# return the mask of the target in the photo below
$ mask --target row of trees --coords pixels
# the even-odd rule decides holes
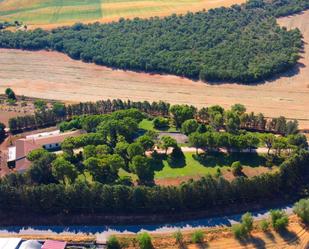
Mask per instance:
[[[134,108],[151,116],[159,116],[154,122],[158,129],[168,126],[168,120],[163,117],[170,117],[178,130],[182,125],[195,127],[197,122],[208,125],[216,130],[224,129],[230,132],[236,132],[240,129],[252,130],[267,131],[283,134],[292,134],[297,133],[298,127],[298,123],[296,120],[292,121],[287,121],[285,117],[281,117],[269,119],[262,114],[246,113],[246,107],[240,104],[233,105],[230,110],[225,110],[220,106],[216,105],[199,109],[199,110],[193,106],[185,105],[174,105],[161,101],[151,103],[147,101],[142,102],[124,101],[118,99],[116,100],[110,100],[67,105],[57,102],[53,103],[52,109],[47,107],[44,101],[36,101],[36,111],[34,115],[29,115],[16,117],[9,119],[9,125],[10,129],[13,133],[18,131],[35,129],[54,125],[65,120],[72,120],[59,125],[62,131],[74,129],[83,129],[89,132],[94,132],[97,125],[105,119],[108,118],[108,114],[120,110],[126,110]],[[11,96],[14,92],[9,88],[7,94]],[[187,133],[185,127],[183,133]],[[193,122],[191,119],[197,120]]]
[[[228,132],[232,133],[236,133],[241,129],[257,131],[267,131],[286,135],[298,133],[298,124],[297,120],[287,121],[285,117],[281,116],[277,118],[267,118],[260,112],[257,116],[252,112],[248,114],[245,106],[241,104],[236,104],[232,106],[230,110],[226,110],[222,107],[218,105],[214,105],[209,107],[204,107],[198,110],[195,107],[186,105],[173,105],[170,109],[170,114],[177,128],[181,127],[184,133],[188,133],[198,127],[197,122],[202,123],[209,126],[199,129],[206,130],[218,130],[224,129]]]
[[[72,184],[67,185],[50,183],[50,184],[29,185],[24,183],[24,176],[12,174],[0,180],[0,210],[3,212],[18,212],[22,209],[24,213],[60,214],[85,213],[123,214],[160,213],[165,214],[169,213],[210,209],[214,207],[218,208],[227,206],[233,203],[240,205],[247,204],[254,202],[277,199],[280,197],[295,196],[304,184],[308,183],[309,167],[308,169],[309,152],[301,151],[288,159],[282,164],[277,172],[264,174],[251,178],[238,177],[230,182],[221,177],[215,178],[209,176],[205,177],[198,181],[190,181],[177,186],[162,187],[158,186],[152,187],[140,186],[108,185],[97,182],[90,184],[84,181],[79,180]]]
[[[307,149],[308,145],[306,137],[302,134],[290,135],[287,137],[282,137],[271,134],[263,133],[265,134],[260,134],[244,132],[244,133],[235,135],[225,132],[208,132],[202,133],[198,132],[190,133],[189,139],[191,146],[196,147],[196,153],[198,153],[198,149],[204,149],[210,151],[217,151],[221,148],[225,148],[228,152],[232,150],[240,151],[247,149],[251,150],[259,147],[260,145],[268,148],[268,155],[271,149],[275,149],[276,155],[281,155],[281,151],[288,150]]]
[[[282,12],[284,8],[291,9],[295,6],[299,11],[307,7],[306,0],[279,0],[267,2],[254,0],[242,6],[234,5],[229,8],[220,8],[183,15],[174,15],[163,18],[159,18],[124,20],[107,24],[76,24],[70,27],[59,28],[49,31],[38,29],[31,31],[20,31],[16,32],[2,31],[0,38],[0,47],[34,50],[49,49],[65,53],[72,58],[107,66],[125,69],[167,73],[198,79],[214,81],[222,80],[236,81],[245,83],[259,81],[291,68],[297,62],[302,44],[300,30],[287,30],[279,27],[274,17],[279,13],[269,10],[276,9]]]
[[[151,115],[156,115],[167,116],[169,113],[170,104],[162,101],[149,103],[148,101],[141,102],[127,101],[123,101],[119,99],[109,100],[109,99],[105,101],[88,102],[76,104],[66,105],[59,103],[54,103],[52,109],[45,109],[47,108],[38,109],[34,115],[29,115],[12,118],[9,121],[9,126],[11,131],[14,132],[25,130],[35,129],[43,127],[55,125],[55,124],[64,120],[72,119],[75,116],[87,115],[104,114],[110,113],[119,110],[124,110],[134,108],[138,109],[142,111]]]

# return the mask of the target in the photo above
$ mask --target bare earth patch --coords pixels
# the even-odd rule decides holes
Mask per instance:
[[[17,94],[40,98],[55,99],[71,102],[86,101],[92,101],[110,98],[116,98],[136,100],[147,100],[152,101],[163,100],[172,103],[181,103],[190,104],[200,107],[214,104],[218,104],[227,107],[235,103],[242,103],[246,105],[249,111],[261,112],[270,118],[282,115],[292,119],[298,119],[301,128],[309,128],[309,72],[308,68],[309,62],[309,11],[302,14],[279,19],[280,24],[289,28],[297,27],[303,32],[305,44],[304,52],[295,73],[288,74],[277,79],[255,86],[249,86],[234,84],[213,85],[194,81],[184,78],[168,75],[151,74],[111,69],[106,67],[75,61],[60,53],[44,51],[34,52],[15,50],[0,49],[0,91],[2,92],[8,87],[12,87]]]

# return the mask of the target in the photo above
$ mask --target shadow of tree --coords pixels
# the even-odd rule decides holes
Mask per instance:
[[[181,168],[186,166],[186,159],[184,154],[181,149],[182,148],[177,147],[175,148],[174,148],[171,154],[167,157],[167,161],[168,163],[171,168]]]
[[[208,244],[205,242],[197,244],[197,246],[199,249],[203,249],[210,248]]]
[[[267,164],[266,163],[266,158],[256,153],[233,153],[227,154],[219,152],[209,152],[197,155],[193,155],[193,159],[197,160],[200,163],[204,166],[210,167],[214,167],[219,166],[219,167],[226,166],[230,166],[233,162],[238,161],[243,165],[247,165],[251,167],[256,167]]]
[[[238,240],[241,245],[244,246],[252,245],[254,247],[260,249],[266,249],[266,243],[261,238],[252,236],[247,236],[249,237],[243,238]]]
[[[299,236],[295,232],[287,230],[281,230],[283,231],[279,231],[278,234],[282,237],[284,241],[292,243],[294,243],[298,244],[300,241],[300,240]]]
[[[272,232],[270,231],[266,231],[265,234],[265,236],[273,242],[275,242],[275,238]]]

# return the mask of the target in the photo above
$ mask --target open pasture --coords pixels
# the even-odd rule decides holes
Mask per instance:
[[[171,0],[167,1],[157,0],[64,0],[6,0],[2,0],[0,3],[0,20],[15,21],[15,20],[22,21],[30,27],[38,27],[49,28],[62,25],[68,25],[77,22],[85,22],[98,21],[107,22],[117,20],[121,17],[128,18],[140,17],[144,18],[152,16],[163,16],[175,13],[185,13],[188,11],[198,11],[204,9],[208,9],[223,6],[229,6],[233,4],[246,2],[243,0]]]

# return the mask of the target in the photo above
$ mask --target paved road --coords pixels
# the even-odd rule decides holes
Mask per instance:
[[[240,221],[240,219],[243,214],[243,213],[235,215],[216,217],[201,219],[191,220],[182,222],[172,223],[166,223],[155,225],[126,225],[108,226],[104,225],[100,226],[42,226],[24,227],[20,226],[8,227],[0,227],[0,235],[11,233],[14,234],[37,234],[35,235],[42,234],[46,235],[59,234],[65,235],[80,234],[95,234],[99,241],[103,241],[112,233],[137,233],[141,231],[147,231],[153,233],[172,232],[178,229],[187,230],[194,228],[203,228],[221,226],[229,226]],[[267,218],[269,215],[269,210],[260,210],[252,213],[255,220],[259,220]],[[286,206],[279,208],[285,210],[288,214],[292,214],[292,205],[286,205]]]

